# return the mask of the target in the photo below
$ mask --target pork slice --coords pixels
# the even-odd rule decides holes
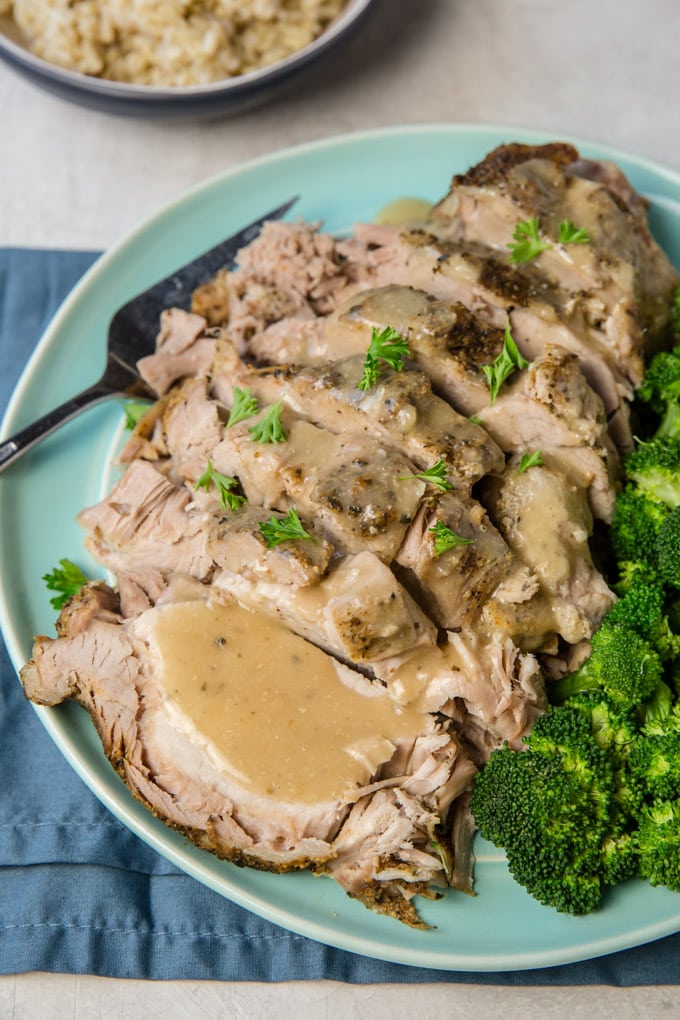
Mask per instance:
[[[212,568],[212,561],[206,550],[206,513],[196,508],[188,488],[175,485],[151,464],[144,461],[134,461],[106,497],[99,503],[82,511],[77,518],[89,534],[85,544],[97,559],[116,573],[136,571],[152,568],[163,573],[180,572],[201,579],[207,578]]]
[[[492,406],[490,402],[489,384],[482,368],[495,360],[503,346],[503,331],[483,324],[462,306],[444,303],[415,288],[395,286],[370,290],[355,296],[328,319],[328,331],[341,349],[344,336],[392,325],[408,342],[414,363],[429,376],[435,389],[463,414],[476,416],[504,453],[544,450],[551,460],[588,491],[594,514],[610,522],[612,518],[620,462],[608,432],[608,425],[602,400],[585,379],[578,356],[562,347],[549,343],[525,371],[514,374],[504,385]]]
[[[333,877],[356,898],[417,927],[421,924],[411,900],[416,893],[430,896],[429,885],[446,881],[443,858],[432,848],[432,836],[444,829],[451,804],[471,783],[475,768],[446,722],[437,722],[432,715],[412,715],[420,730],[367,752],[370,782],[331,799],[310,802],[253,789],[222,755],[222,751],[186,712],[165,679],[154,630],[165,607],[155,607],[130,620],[119,615],[115,593],[102,585],[92,585],[72,600],[69,611],[61,617],[59,638],[38,638],[21,678],[28,696],[42,705],[56,705],[69,698],[81,704],[91,716],[108,759],[135,796],[165,822],[220,858],[275,871],[309,867]],[[351,687],[358,697],[385,698],[366,679],[337,665],[339,683]],[[376,819],[371,838],[360,848],[355,843],[356,823],[363,815]]]
[[[152,567],[147,567],[142,569],[120,570],[117,576],[117,585],[121,615],[126,618],[137,616],[151,607],[166,593],[168,585],[168,579],[162,572]]]
[[[351,268],[338,253],[335,239],[318,229],[318,224],[270,222],[265,225],[257,238],[237,254],[237,269],[228,275],[226,282],[228,314],[226,328],[229,336],[242,353],[246,351],[253,336],[261,334],[271,325],[287,317],[303,321],[328,313],[353,284],[348,272]]]
[[[668,339],[671,298],[678,284],[677,270],[672,266],[650,231],[648,216],[649,202],[635,190],[621,169],[612,161],[578,159],[567,168],[571,179],[580,178],[597,186],[596,197],[590,199],[601,214],[597,243],[605,259],[623,258],[632,264],[636,273],[635,284],[637,308],[643,327],[645,351],[649,352]]]
[[[514,749],[521,749],[523,737],[529,732],[534,721],[547,707],[543,674],[535,655],[521,651],[509,637],[498,634],[490,638],[468,630],[460,633],[448,632],[448,644],[442,649],[449,668],[459,675],[459,697],[484,736],[480,748],[485,756],[505,742]]]
[[[272,547],[268,546],[260,525],[274,517],[280,521],[284,516],[281,512],[266,513],[260,508],[246,506],[237,512],[222,514],[217,517],[207,539],[207,549],[218,569],[235,573],[247,581],[298,588],[316,584],[327,573],[333,552],[333,545],[315,530],[313,522],[305,520],[301,523],[312,540],[282,542]]]
[[[429,886],[434,882],[447,884],[450,849],[447,820],[450,804],[470,788],[477,770],[448,728],[439,725],[433,732],[418,739],[411,745],[401,747],[393,759],[379,771],[376,791],[357,801],[344,821],[334,844],[336,855],[319,869],[329,874],[352,896],[378,912],[393,916],[414,927],[423,927],[412,900],[418,895],[433,896]]]
[[[585,380],[575,355],[557,346],[550,345],[524,372],[519,374],[503,389],[493,405],[480,411],[484,425],[506,453],[530,453],[540,449],[544,463],[561,471],[588,495],[591,510],[597,518],[611,524],[621,473],[620,457],[609,434],[602,401]]]
[[[489,403],[489,387],[481,366],[493,362],[503,348],[503,329],[485,323],[459,302],[453,303],[438,300],[425,291],[406,285],[395,284],[363,291],[342,304],[327,320],[326,332],[330,357],[338,358],[344,357],[344,351],[359,345],[366,351],[373,330],[391,326],[408,342],[412,362],[430,378],[434,391],[442,395],[463,415],[470,416]]]
[[[561,473],[544,466],[536,466],[519,473],[517,460],[512,458],[502,479],[489,479],[485,500],[492,519],[510,547],[539,579],[541,594],[549,601],[557,632],[568,642],[574,644],[591,636],[614,601],[614,596],[593,563],[588,541],[592,531],[592,519],[584,493]],[[526,610],[535,608],[525,602],[517,604]]]
[[[192,377],[175,387],[169,394],[162,413],[163,445],[171,461],[168,477],[179,482],[187,481],[194,485],[204,472],[211,451],[221,440],[224,430],[219,404],[209,398],[207,377]]]
[[[535,569],[515,556],[514,562],[506,576],[483,605],[479,629],[481,633],[508,637],[524,652],[540,652],[546,654],[556,654],[559,646],[559,625],[555,615],[555,608],[548,592],[541,584],[541,580]]]
[[[213,392],[226,403],[233,401],[233,386],[248,387],[263,403],[271,404],[281,399],[297,414],[334,433],[353,431],[382,436],[386,442],[400,450],[420,468],[428,468],[441,459],[447,464],[450,481],[467,488],[486,474],[501,471],[505,461],[501,451],[485,430],[458,412],[447,402],[433,394],[429,378],[425,373],[411,369],[396,371],[384,365],[375,385],[366,391],[356,386],[362,377],[365,354],[320,365],[253,367],[244,365],[235,350],[221,343],[212,382]]]
[[[317,584],[296,587],[270,579],[254,560],[250,568],[238,573],[220,557],[220,549],[210,545],[221,565],[213,581],[215,587],[230,592],[241,605],[264,612],[281,620],[289,628],[342,660],[365,664],[382,674],[378,663],[385,659],[418,652],[419,648],[433,645],[436,632],[433,625],[397,580],[391,570],[372,553],[365,551],[333,563],[327,573]]]
[[[247,353],[263,364],[320,364],[326,362],[325,317],[305,318],[289,316],[272,323],[259,332],[255,332],[248,341]]]
[[[251,794],[225,769],[192,724],[169,699],[158,676],[145,636],[150,613],[129,622],[119,616],[112,620],[108,609],[102,618],[92,614],[87,627],[72,636],[64,625],[59,639],[37,639],[32,658],[21,674],[27,696],[41,704],[54,705],[72,697],[90,713],[109,760],[137,798],[174,828],[180,829],[194,842],[224,858],[279,871],[321,862],[333,855],[332,840],[347,809],[339,803],[293,804]]]
[[[454,176],[450,191],[433,210],[434,231],[462,243],[478,243],[507,254],[517,223],[534,218],[540,225],[540,236],[548,246],[532,263],[566,291],[580,296],[592,310],[592,318],[600,320],[599,330],[624,361],[644,346],[653,345],[668,327],[672,292],[677,283],[677,274],[650,234],[644,204],[619,169],[596,161],[581,161],[574,147],[558,143],[546,146],[502,145],[464,175]],[[559,243],[560,225],[565,220],[587,231],[589,242],[578,244]]]
[[[206,375],[210,370],[214,357],[216,339],[220,330],[211,330],[203,317],[179,308],[169,308],[161,313],[160,329],[156,341],[156,352],[137,361],[137,368],[142,378],[152,392],[159,396],[165,394],[176,381],[191,376]]]
[[[489,519],[484,507],[477,501],[460,492],[453,491],[430,496],[424,501],[396,557],[400,578],[434,622],[443,629],[455,629],[470,625],[486,600],[505,576],[513,559],[511,551]],[[439,526],[448,529],[460,542],[438,554],[436,547],[436,530]]]
[[[285,413],[282,417],[287,439],[279,443],[260,443],[252,440],[250,420],[229,429],[213,453],[214,466],[226,475],[238,476],[249,502],[284,510],[293,507],[315,520],[340,552],[353,553],[368,549],[387,562],[392,560],[415,513],[425,486],[413,473],[413,464],[394,448],[383,444],[375,437],[356,432],[336,434]]]
[[[191,312],[204,318],[209,326],[221,326],[228,320],[230,303],[229,283],[230,271],[226,268],[222,268],[208,281],[196,288],[192,295],[191,306]]]
[[[511,266],[505,258],[470,245],[463,245],[423,231],[411,231],[398,234],[390,248],[391,260],[384,262],[377,277],[380,285],[405,285],[421,289],[448,303],[461,303],[490,324],[502,329],[509,319],[514,339],[524,356],[532,360],[550,343],[557,344],[575,352],[579,357],[585,376],[602,398],[609,418],[622,414],[622,402],[630,398],[643,373],[643,359],[636,351],[626,358],[620,357],[598,327],[598,320],[592,321],[591,311],[581,296],[566,295],[530,264],[525,266]],[[625,423],[616,422],[625,440]]]

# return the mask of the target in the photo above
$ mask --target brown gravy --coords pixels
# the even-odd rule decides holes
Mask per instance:
[[[403,224],[414,225],[422,223],[427,219],[432,207],[432,203],[416,197],[401,197],[389,203],[378,211],[374,219],[375,224],[390,226],[399,226]]]
[[[329,656],[268,617],[236,606],[195,601],[162,606],[156,612],[147,637],[157,658],[166,695],[216,748],[230,772],[255,793],[295,803],[318,803],[338,799],[370,780],[377,767],[393,755],[393,742],[419,733],[423,725],[423,715],[396,707],[383,689],[376,689],[360,678],[357,690],[341,682],[339,671],[345,669]]]

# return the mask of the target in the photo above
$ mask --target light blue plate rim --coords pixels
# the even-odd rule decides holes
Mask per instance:
[[[502,125],[422,124],[394,127],[334,137],[261,157],[201,183],[154,216],[97,260],[66,299],[32,355],[8,407],[1,431],[5,436],[93,381],[102,366],[107,324],[114,310],[133,294],[292,194],[302,195],[291,216],[324,220],[329,230],[345,229],[355,220],[369,218],[385,203],[406,193],[432,199],[444,192],[452,173],[461,172],[501,141],[573,141],[584,155],[616,160],[642,192],[652,197],[652,218],[676,264],[680,264],[680,174],[647,160],[572,137]],[[184,871],[231,900],[281,926],[337,948],[388,961],[441,970],[498,971],[533,969],[580,961],[635,946],[680,930],[680,901],[676,895],[635,881],[612,892],[604,909],[585,918],[569,918],[536,904],[509,876],[501,853],[478,840],[477,897],[448,893],[443,903],[422,902],[422,917],[436,928],[417,932],[366,910],[331,882],[304,874],[279,876],[239,869],[196,849],[147,813],[131,796],[106,762],[89,719],[76,705],[35,710],[56,744],[87,785],[126,826]],[[63,555],[89,565],[74,517],[81,507],[100,498],[102,479],[119,435],[121,410],[113,404],[93,409],[44,442],[0,478],[0,621],[17,671],[29,655],[32,635],[49,629],[54,615],[38,578]]]

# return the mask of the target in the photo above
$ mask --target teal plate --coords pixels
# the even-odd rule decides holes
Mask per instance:
[[[127,791],[104,757],[88,715],[72,703],[53,709],[35,709],[49,734],[87,785],[126,826],[177,866],[222,895],[281,926],[337,948],[393,962],[445,970],[492,971],[540,968],[587,959],[638,945],[680,930],[680,896],[633,881],[612,891],[599,912],[580,919],[561,915],[536,903],[510,877],[502,854],[478,839],[475,898],[451,891],[439,902],[422,901],[419,909],[432,930],[416,931],[368,911],[329,880],[304,873],[280,876],[240,869],[199,850],[151,816]],[[464,171],[502,141],[544,142],[551,139],[536,132],[483,126],[425,125],[364,133],[311,144],[258,159],[192,190],[98,260],[61,307],[33,356],[10,403],[2,433],[10,434],[94,381],[102,369],[108,321],[115,310],[137,292],[292,195],[301,195],[293,215],[322,222],[330,232],[345,231],[354,221],[369,220],[389,201],[408,195],[434,200],[446,192],[452,173]],[[0,479],[0,619],[16,669],[29,658],[33,634],[52,632],[54,615],[40,577],[62,557],[71,557],[96,575],[100,569],[84,554],[76,513],[103,496],[121,423],[121,409],[115,402],[88,411],[30,452]],[[680,266],[680,175],[655,165],[576,140],[584,156],[615,159],[642,193],[649,197],[652,229],[676,265]]]

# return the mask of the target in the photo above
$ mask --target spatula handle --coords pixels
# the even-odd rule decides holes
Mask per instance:
[[[97,383],[44,415],[19,432],[0,443],[0,473],[42,439],[73,418],[83,410],[111,397],[113,393],[109,387]]]

